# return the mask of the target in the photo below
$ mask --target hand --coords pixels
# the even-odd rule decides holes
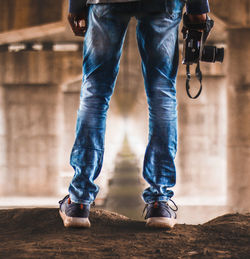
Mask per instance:
[[[85,34],[87,29],[87,9],[85,12],[81,14],[77,14],[69,13],[68,16],[68,21],[70,25],[72,30],[76,37],[77,36],[84,37]]]
[[[188,18],[190,22],[190,23],[199,24],[197,23],[202,23],[206,22],[207,16],[206,12],[205,14],[201,14],[197,15],[188,14]]]

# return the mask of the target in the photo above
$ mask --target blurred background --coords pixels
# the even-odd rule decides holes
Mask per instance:
[[[66,21],[68,0],[0,0],[0,209],[20,207],[57,207],[59,199],[65,196],[74,172],[68,163],[75,133],[76,112],[78,108],[81,83],[82,55],[82,38],[74,37]],[[249,212],[250,188],[250,80],[250,0],[210,0],[211,16],[215,21],[215,26],[209,38],[209,43],[226,48],[226,56],[223,64],[202,64],[204,79],[204,89],[198,100],[192,100],[187,97],[185,89],[185,67],[180,64],[177,87],[179,120],[178,125],[179,142],[176,161],[177,171],[177,184],[173,189],[175,193],[174,200],[179,205],[178,222],[198,224],[228,212]],[[108,115],[105,153],[103,169],[97,182],[101,189],[96,201],[97,207],[114,211],[142,221],[141,214],[144,206],[141,196],[142,190],[147,186],[141,176],[144,152],[147,144],[148,124],[148,111],[135,34],[136,20],[132,19],[126,36],[118,79]],[[193,80],[194,92],[198,85]],[[180,40],[180,60],[181,58],[182,43]]]

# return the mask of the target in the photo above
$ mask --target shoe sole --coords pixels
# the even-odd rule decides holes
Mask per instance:
[[[146,226],[152,228],[163,228],[172,229],[177,222],[177,220],[173,218],[159,217],[150,217],[152,218],[148,218],[146,222]]]
[[[74,217],[70,217],[65,214],[60,210],[59,209],[59,213],[63,221],[65,227],[77,227],[86,228],[90,228],[91,225],[89,220],[88,218]]]

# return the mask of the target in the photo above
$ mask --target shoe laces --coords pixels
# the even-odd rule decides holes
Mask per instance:
[[[67,199],[69,199],[69,195],[66,195],[63,199],[59,201],[59,204],[65,203],[63,202]]]
[[[64,202],[67,198],[69,201],[69,205],[71,202],[69,195],[66,195],[63,199],[59,201],[59,204],[65,203]],[[94,208],[96,205],[94,201],[92,204],[91,202],[91,208]],[[83,206],[83,204],[79,204],[81,205],[81,210]]]
[[[168,200],[171,201],[174,206],[174,208],[172,207],[168,204],[169,208],[173,210],[171,211],[177,212],[178,211],[178,207],[175,202],[171,199]]]
[[[153,202],[153,207],[154,205],[154,208],[158,208],[159,204],[160,203],[166,207],[166,209],[171,209],[175,214],[176,217],[176,212],[178,211],[178,207],[175,202],[171,199],[170,198],[167,202],[163,202],[157,201]],[[150,204],[152,204],[152,203],[148,204],[149,203],[147,203],[144,208],[142,213],[142,217],[143,216],[146,210]],[[171,201],[174,206],[175,207],[171,207],[169,204],[169,201]]]

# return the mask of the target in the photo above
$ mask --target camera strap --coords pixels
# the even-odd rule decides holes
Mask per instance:
[[[190,66],[188,63],[186,66],[186,90],[187,94],[191,99],[195,99],[199,97],[202,91],[202,73],[200,69],[200,62],[198,62],[197,65],[195,73],[196,77],[200,83],[200,87],[198,93],[194,96],[193,97],[190,93],[190,83],[191,79]]]

